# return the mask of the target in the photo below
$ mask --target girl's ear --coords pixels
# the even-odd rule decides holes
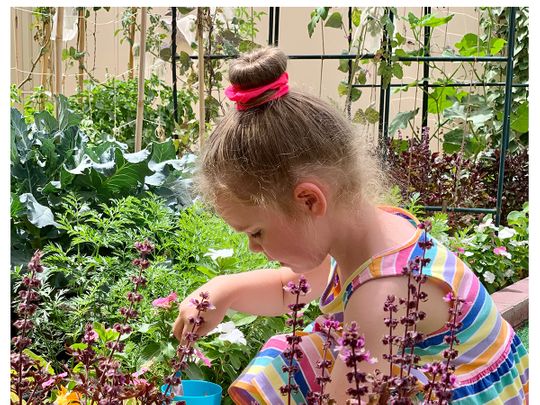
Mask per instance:
[[[323,216],[327,210],[327,198],[321,187],[316,184],[309,182],[301,182],[295,188],[293,197],[296,205],[302,212],[316,216]]]

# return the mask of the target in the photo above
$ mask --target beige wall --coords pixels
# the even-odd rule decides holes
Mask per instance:
[[[115,36],[114,32],[120,29],[123,8],[111,8],[109,12],[101,10],[96,13],[92,12],[87,21],[87,65],[97,79],[104,82],[109,75],[127,79],[128,59],[128,50],[127,41],[121,42],[121,34]],[[337,87],[340,80],[345,80],[347,75],[337,70],[338,60],[327,60],[323,62],[319,60],[289,60],[290,78],[292,85],[333,100],[342,106],[345,98],[337,96]],[[316,54],[323,53],[323,36],[319,25],[311,39],[308,35],[307,26],[312,8],[298,7],[281,7],[280,12],[279,45],[287,54]],[[31,8],[11,8],[12,31],[11,50],[11,83],[20,83],[26,76],[39,51],[38,45],[34,43],[30,27],[32,22]],[[432,35],[432,54],[440,54],[446,46],[452,47],[466,32],[478,33],[478,11],[474,8],[434,7],[431,12],[441,17],[451,13],[455,16],[446,26],[436,28]],[[422,91],[414,88],[406,92],[400,92],[392,95],[390,121],[398,111],[408,111],[421,106]],[[324,52],[328,54],[340,53],[347,48],[347,41],[342,30],[331,28],[324,28]],[[172,79],[168,64],[147,53],[145,75],[155,72],[168,82]],[[364,89],[361,99],[353,105],[353,115],[357,108],[365,108],[372,103],[375,109],[379,109],[378,90]],[[76,91],[77,66],[64,68],[63,94],[70,95]],[[405,68],[403,83],[422,78],[423,68],[421,64],[412,63],[410,67]],[[258,26],[260,30],[255,41],[264,45],[268,37],[268,15],[264,15]],[[38,63],[33,79],[23,87],[24,92],[31,92],[32,88],[40,84],[40,68]],[[469,69],[464,66],[456,76],[465,81],[476,80]],[[398,20],[396,30],[414,42],[413,34]],[[398,9],[398,15],[404,16],[411,12],[421,16],[421,7]],[[363,132],[375,140],[377,128],[371,125],[359,128]],[[450,72],[459,67],[459,64],[442,64],[443,70]],[[375,67],[369,63],[370,79],[373,83],[377,78]],[[167,8],[153,8],[150,12],[161,16],[166,12]],[[347,15],[347,8],[333,8],[332,11],[341,11],[343,17]],[[63,45],[77,47],[75,39]],[[256,8],[256,10],[268,12],[268,8]],[[420,113],[415,124],[420,127]],[[435,78],[439,75],[432,71],[431,79]],[[137,32],[136,43],[140,39]],[[138,66],[138,57],[134,64]],[[482,67],[480,62],[476,68]]]

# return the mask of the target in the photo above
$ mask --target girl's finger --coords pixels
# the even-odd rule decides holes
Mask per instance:
[[[180,344],[182,345],[186,343],[186,336],[189,331],[189,325],[184,325],[181,335]]]
[[[173,333],[177,340],[180,341],[181,341],[184,327],[184,323],[180,321],[176,321],[173,327]]]

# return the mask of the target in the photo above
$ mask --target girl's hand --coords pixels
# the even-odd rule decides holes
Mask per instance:
[[[225,286],[227,284],[222,280],[227,276],[217,276],[193,292],[182,301],[179,305],[179,313],[173,327],[173,333],[180,343],[184,343],[184,336],[193,329],[193,324],[188,320],[197,316],[198,311],[190,301],[194,298],[200,301],[202,299],[199,294],[202,292],[208,292],[209,296],[208,301],[216,308],[201,312],[200,316],[204,319],[204,323],[194,331],[200,337],[204,336],[218,325],[223,319],[233,300],[229,297],[228,290]]]

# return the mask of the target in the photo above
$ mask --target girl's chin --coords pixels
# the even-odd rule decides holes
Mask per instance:
[[[311,269],[312,271],[312,267],[307,266],[299,266],[291,265],[281,262],[280,261],[281,266],[290,268],[294,273],[298,274],[302,274],[310,271]]]

